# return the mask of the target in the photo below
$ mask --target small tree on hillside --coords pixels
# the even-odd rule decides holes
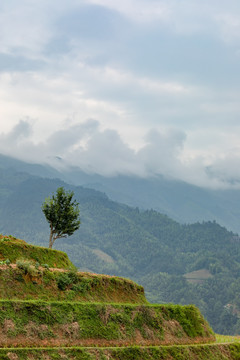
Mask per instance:
[[[56,239],[61,238],[65,238],[72,235],[75,231],[79,229],[80,225],[80,220],[79,216],[80,212],[78,205],[80,205],[73,199],[74,193],[70,191],[65,191],[63,187],[59,187],[56,192],[56,194],[51,197],[47,197],[42,205],[42,210],[50,227],[49,248],[53,248],[52,247]]]

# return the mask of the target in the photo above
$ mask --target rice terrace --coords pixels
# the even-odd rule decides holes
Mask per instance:
[[[132,281],[123,278],[106,275],[100,275],[83,272],[78,272],[65,253],[47,248],[30,245],[23,241],[10,236],[1,236],[0,243],[0,310],[0,359],[16,360],[83,359],[93,360],[170,359],[240,359],[240,338],[215,335],[210,327],[196,307],[192,305],[183,306],[167,304],[163,305],[149,304],[145,297],[143,288]]]

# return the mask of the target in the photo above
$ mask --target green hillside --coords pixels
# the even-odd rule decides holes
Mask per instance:
[[[223,359],[236,360],[240,353],[240,349],[234,340],[225,345],[217,345],[215,335],[197,308],[192,305],[185,306],[175,305],[149,305],[144,296],[144,288],[127,279],[109,276],[77,272],[69,261],[70,269],[59,268],[64,256],[68,259],[66,254],[37,246],[29,245],[24,241],[9,236],[1,238],[0,291],[0,358],[11,360],[54,360],[59,359],[118,360],[137,359],[141,360],[170,359]],[[43,259],[49,262],[55,257],[55,267],[50,268],[46,265],[37,262]],[[14,255],[11,260],[5,257],[13,251]],[[26,248],[25,255],[21,249]]]
[[[65,346],[130,346],[139,345],[143,346],[158,345],[205,343],[214,342],[215,338],[211,330],[197,309],[193,306],[165,305],[114,304],[98,303],[57,301],[53,302],[45,301],[11,301],[1,300],[0,305],[0,320],[2,336],[0,338],[0,347],[28,347],[35,346],[40,347],[49,346],[54,347]]]
[[[32,260],[36,263],[37,262],[40,264],[47,264],[48,267],[68,269],[75,269],[75,267],[68,258],[67,254],[61,251],[57,250],[52,251],[45,247],[35,246],[27,243],[23,240],[18,239],[12,236],[8,236],[0,235],[0,261],[5,262],[3,261],[9,260],[11,264],[16,262],[18,260],[23,258],[26,260]]]
[[[240,289],[239,285],[240,265],[240,240],[237,235],[220,226],[215,222],[198,223],[189,225],[182,225],[166,216],[152,210],[144,211],[111,201],[105,194],[89,189],[67,185],[59,180],[34,177],[21,173],[13,175],[12,170],[2,172],[0,179],[0,205],[1,227],[0,232],[22,238],[33,244],[47,246],[49,230],[41,210],[41,205],[45,198],[53,193],[59,185],[72,189],[80,205],[81,215],[81,227],[70,239],[56,240],[56,248],[68,253],[70,260],[82,271],[89,271],[130,278],[144,286],[149,301],[163,303],[196,304],[207,319],[216,332],[226,334],[240,334],[239,307]],[[210,275],[195,282],[189,282],[187,274],[200,270]]]

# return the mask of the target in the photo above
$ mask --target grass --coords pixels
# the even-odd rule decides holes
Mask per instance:
[[[65,253],[40,247],[29,245],[22,240],[16,239],[11,236],[0,236],[0,300],[0,348],[0,360],[58,360],[62,359],[77,360],[167,360],[172,359],[187,360],[240,360],[240,338],[217,335],[217,340],[213,343],[215,339],[213,332],[196,307],[192,305],[185,306],[173,305],[151,305],[146,301],[143,288],[130,280],[111,276],[85,273],[77,273],[75,268]],[[63,272],[53,271],[48,267],[63,268]],[[201,274],[192,274],[197,279]]]
[[[0,328],[4,336],[0,337],[0,346],[20,346],[24,336],[25,346],[47,345],[64,346],[70,343],[84,346],[139,345],[150,345],[180,343],[208,342],[214,339],[212,332],[195,306],[159,305],[107,304],[101,303],[58,302],[30,301],[6,301],[0,301]]]
[[[240,343],[240,336],[232,336],[216,334],[216,342],[221,344],[222,343]]]
[[[61,251],[51,249],[47,248],[28,244],[23,240],[17,239],[12,236],[6,236],[0,235],[0,261],[4,261],[8,259],[12,263],[16,263],[17,260],[21,258],[23,259],[32,260],[41,264],[47,264],[51,267],[67,269],[75,269],[75,267],[68,258],[67,254]]]
[[[181,346],[141,347],[137,346],[131,347],[100,348],[74,347],[69,348],[63,347],[61,349],[55,348],[30,348],[18,349],[14,348],[4,349],[0,349],[0,356],[1,360],[33,360],[61,360],[65,359],[72,360],[160,360],[168,360],[172,359],[183,360],[239,360],[240,356],[240,344],[233,345],[227,344],[223,345],[207,345],[185,346]]]
[[[70,270],[65,272],[51,271],[42,267],[35,267],[30,261],[19,261],[17,267],[7,266],[0,268],[0,298],[3,299],[42,300],[49,301],[53,300],[68,301],[95,302],[138,303],[140,304],[147,303],[144,293],[144,289],[132,281],[123,278],[98,275],[87,273],[79,273]]]

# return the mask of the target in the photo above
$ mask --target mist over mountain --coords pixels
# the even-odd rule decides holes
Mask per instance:
[[[1,155],[0,158],[0,169],[11,169],[15,171],[22,171],[34,175],[51,178],[58,178],[73,185],[79,185],[98,190],[105,193],[113,200],[142,209],[153,209],[165,214],[182,223],[192,223],[198,221],[216,221],[220,224],[235,232],[240,232],[240,190],[236,189],[220,189],[216,190],[203,188],[186,183],[186,182],[168,179],[162,176],[144,178],[133,176],[122,176],[107,177],[95,174],[88,174],[77,167],[69,167],[61,166],[61,159],[56,158],[55,161],[58,166],[58,170],[50,165],[43,165],[27,163],[13,158]]]

